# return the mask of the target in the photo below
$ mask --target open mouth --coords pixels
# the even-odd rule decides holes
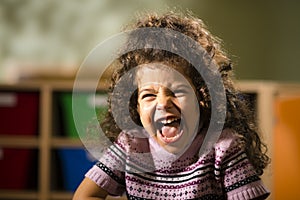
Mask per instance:
[[[159,136],[160,136],[161,140],[165,142],[166,143],[171,143],[177,141],[181,136],[183,132],[181,126],[180,127],[181,121],[181,119],[176,117],[168,117],[170,118],[165,118],[157,121],[156,124],[157,131]]]

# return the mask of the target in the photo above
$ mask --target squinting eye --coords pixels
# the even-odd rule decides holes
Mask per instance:
[[[156,95],[154,94],[144,94],[144,96],[143,94],[141,98],[143,99],[147,98],[156,97]]]
[[[184,90],[177,90],[175,91],[174,92],[175,96],[182,96],[186,95],[187,92]]]

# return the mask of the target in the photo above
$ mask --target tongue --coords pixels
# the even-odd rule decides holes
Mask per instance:
[[[163,126],[162,129],[162,135],[169,138],[172,137],[176,136],[178,131],[177,127],[167,126]]]

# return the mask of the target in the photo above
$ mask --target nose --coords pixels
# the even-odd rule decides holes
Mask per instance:
[[[157,110],[166,110],[171,108],[173,104],[172,103],[172,96],[169,96],[171,95],[165,92],[163,92],[161,93],[157,96]]]

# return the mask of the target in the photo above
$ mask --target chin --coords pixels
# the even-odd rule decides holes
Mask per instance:
[[[189,147],[188,144],[187,144],[183,142],[178,141],[178,142],[170,144],[161,144],[162,147],[167,151],[172,154],[180,155],[184,153],[188,148]]]

